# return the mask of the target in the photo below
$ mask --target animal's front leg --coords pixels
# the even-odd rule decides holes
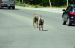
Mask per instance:
[[[36,24],[37,23],[33,22],[33,27],[36,28]]]

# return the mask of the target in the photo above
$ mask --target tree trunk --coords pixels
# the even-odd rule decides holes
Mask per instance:
[[[67,7],[68,5],[68,0],[67,1]]]
[[[50,8],[52,5],[51,4],[51,0],[49,0],[49,2]]]

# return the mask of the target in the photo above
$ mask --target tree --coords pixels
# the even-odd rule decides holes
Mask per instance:
[[[67,1],[67,7],[69,3],[68,4],[68,0]]]
[[[36,5],[49,6],[60,6],[67,5],[68,6],[70,4],[75,3],[75,0],[17,0],[18,2],[23,3],[32,4]]]
[[[50,8],[52,5],[51,4],[51,0],[49,0]]]

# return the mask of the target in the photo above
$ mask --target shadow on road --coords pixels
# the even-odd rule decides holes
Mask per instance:
[[[71,27],[75,27],[75,25],[71,25]]]
[[[45,31],[49,31],[47,30],[42,30]]]
[[[0,8],[2,10],[21,10],[17,8],[13,9],[12,8],[10,9],[9,9],[5,7],[6,8]]]

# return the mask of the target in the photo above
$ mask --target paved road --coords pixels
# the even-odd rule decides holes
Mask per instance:
[[[75,26],[66,26],[62,25],[62,20],[61,15],[60,13],[46,12],[42,11],[44,12],[41,11],[31,10],[16,8],[16,10],[1,9],[0,10],[0,48],[74,48],[75,46]],[[44,29],[46,31],[39,31],[38,29],[34,29],[32,25],[32,22],[33,14],[36,13],[43,16],[45,18],[45,22]]]

